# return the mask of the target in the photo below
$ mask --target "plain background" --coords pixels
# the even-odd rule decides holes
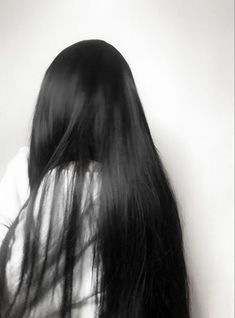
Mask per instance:
[[[233,240],[234,227],[233,200],[233,96],[233,55],[234,51],[233,32],[233,0],[116,0],[66,0],[35,1],[29,0],[0,0],[0,161],[0,177],[2,176],[8,162],[21,146],[28,144],[32,114],[40,85],[44,72],[56,55],[65,47],[80,40],[95,38],[103,39],[112,44],[123,54],[132,69],[153,137],[168,171],[177,196],[182,217],[187,261],[191,285],[192,308],[193,318],[233,318],[233,267],[234,263]]]

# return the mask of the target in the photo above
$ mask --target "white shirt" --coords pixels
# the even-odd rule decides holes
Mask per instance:
[[[29,194],[29,189],[28,170],[28,161],[29,147],[21,147],[17,153],[10,161],[7,166],[5,173],[0,183],[0,242],[0,246],[8,230],[6,225],[10,225],[14,221],[18,214],[21,208],[27,199]]]
[[[8,229],[5,225],[8,225],[14,221],[27,199],[29,195],[28,163],[29,147],[22,147],[8,165],[5,173],[0,183],[0,205],[1,209],[0,214],[0,246],[6,234]],[[19,222],[16,228],[15,235],[16,238],[12,246],[11,252],[11,256],[7,264],[6,272],[8,279],[8,285],[10,290],[14,290],[16,288],[20,270],[20,265],[23,254],[23,231],[22,222]],[[85,297],[91,294],[93,283],[92,279],[91,262],[92,258],[91,248],[86,251],[83,273],[82,283],[78,287],[75,280],[76,295],[78,292],[81,298]],[[81,318],[93,318],[95,315],[95,308],[94,299],[91,299],[81,310],[79,313]],[[42,303],[42,307],[38,308],[32,317],[33,318],[40,318],[40,314],[48,309],[50,310],[52,304],[47,302],[49,298],[46,296],[46,301]],[[94,201],[98,196],[99,188],[100,184],[97,180],[97,175],[95,171],[95,185],[93,195]],[[86,187],[90,178],[86,178],[85,181],[82,202],[82,207],[83,207],[86,191]],[[65,188],[67,187],[71,176],[70,174],[65,174],[66,178],[64,179]],[[49,212],[44,219],[49,222]],[[72,315],[73,318],[77,316],[76,310]],[[49,211],[50,201],[47,208],[44,212]],[[85,177],[89,177],[89,172],[87,172]],[[46,231],[47,224],[44,224]],[[37,199],[35,205],[37,208]],[[40,196],[40,188],[39,190],[39,198]],[[60,289],[58,293],[62,293]],[[50,197],[50,190],[49,195],[48,200]]]

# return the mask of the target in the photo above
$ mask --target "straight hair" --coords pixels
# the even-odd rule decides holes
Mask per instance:
[[[182,229],[176,199],[158,151],[153,141],[130,67],[118,50],[105,41],[95,39],[80,41],[66,48],[57,55],[47,70],[42,82],[33,117],[28,168],[30,191],[29,198],[8,231],[0,251],[0,317],[24,318],[34,316],[34,311],[40,304],[48,293],[56,290],[59,282],[63,288],[56,317],[71,318],[75,307],[78,313],[87,300],[82,298],[76,302],[76,293],[73,288],[77,283],[86,251],[90,248],[92,252],[92,270],[96,278],[93,293],[97,307],[96,318],[189,318],[189,287],[184,252]],[[23,223],[23,254],[19,279],[16,290],[12,295],[9,289],[7,271],[7,265],[15,238],[16,228]],[[84,205],[82,200],[87,171],[89,171],[90,179]],[[72,172],[69,185],[64,192],[65,176]],[[93,198],[94,188],[98,183],[99,189],[97,200]],[[41,311],[40,317],[47,317],[45,312]],[[57,205],[63,198],[63,205]]]

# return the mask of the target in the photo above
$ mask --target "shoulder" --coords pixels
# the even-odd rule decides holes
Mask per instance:
[[[26,164],[28,161],[29,151],[29,147],[25,146],[21,147],[20,147],[16,154],[13,156],[9,162],[8,166],[9,166],[13,168],[19,167],[17,166],[21,164]]]
[[[29,147],[27,146],[23,146],[21,147],[20,147],[17,153],[18,156],[24,157],[28,157],[29,151]]]
[[[15,155],[9,162],[6,175],[8,175],[10,179],[11,178],[19,197],[19,198],[21,205],[25,201],[29,191],[29,187],[28,168],[28,162],[29,148],[26,146],[24,146],[20,148],[19,149]]]
[[[26,183],[27,185],[28,179],[28,162],[29,148],[25,146],[20,148],[19,149],[9,161],[6,167],[5,173],[4,174],[2,180],[7,180],[5,181],[12,179],[12,181],[19,183],[21,185]]]
[[[23,193],[28,190],[28,160],[29,148],[25,146],[20,148],[19,149],[15,155],[10,159],[7,165],[4,173],[0,183],[0,188],[4,193],[9,189],[13,190],[13,189],[18,191],[18,189],[20,194],[23,190]]]
[[[0,244],[8,230],[8,226],[12,223],[18,214],[21,208],[27,199],[29,194],[28,166],[28,155],[29,151],[28,147],[21,147],[8,163],[3,176],[0,181]]]

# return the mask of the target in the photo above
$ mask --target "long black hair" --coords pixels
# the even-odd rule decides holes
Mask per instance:
[[[75,298],[78,293],[73,286],[79,285],[83,260],[88,248],[92,251],[92,270],[96,278],[93,290],[96,307],[96,316],[101,318],[189,318],[189,291],[181,224],[175,196],[151,135],[130,67],[118,50],[103,40],[84,40],[71,45],[58,54],[47,70],[43,79],[34,114],[31,137],[28,170],[30,189],[30,196],[9,230],[1,247],[0,260],[0,309],[1,317],[46,317],[49,308],[40,309],[37,315],[35,310],[43,301],[51,291],[55,292],[59,282],[61,287],[56,317],[79,317],[79,311],[87,300]],[[18,283],[14,293],[10,291],[7,273],[7,264],[10,259],[19,223],[23,234],[22,254]],[[90,178],[87,187],[86,203],[82,205],[84,187],[88,170]],[[65,190],[64,183],[70,172],[70,179]],[[99,191],[95,199],[93,194],[96,186]],[[76,315],[72,314],[75,307]]]

